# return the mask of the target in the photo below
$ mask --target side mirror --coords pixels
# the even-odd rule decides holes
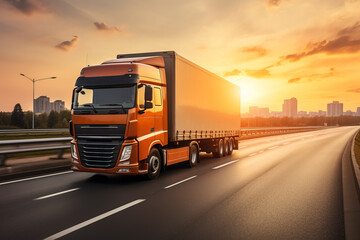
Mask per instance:
[[[153,108],[153,103],[151,102],[145,102],[145,109],[148,109]]]
[[[150,101],[152,101],[153,97],[153,94],[152,87],[147,85],[145,87],[145,102]]]

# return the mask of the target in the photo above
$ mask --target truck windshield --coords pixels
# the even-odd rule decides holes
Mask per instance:
[[[95,109],[102,108],[127,108],[127,109],[135,107],[136,86],[131,86],[129,87],[86,87],[78,88],[78,90],[74,92],[75,96],[74,97],[74,102],[73,104],[74,108],[88,108],[90,107]]]

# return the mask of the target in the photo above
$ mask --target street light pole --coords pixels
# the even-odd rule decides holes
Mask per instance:
[[[35,113],[35,103],[34,105],[35,97],[35,82],[38,81],[43,80],[54,79],[57,77],[52,77],[37,79],[31,78],[21,73],[20,75],[30,80],[31,82],[32,80],[33,86],[33,103],[32,120],[32,129],[34,129]]]

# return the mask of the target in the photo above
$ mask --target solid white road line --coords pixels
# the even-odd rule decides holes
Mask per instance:
[[[240,146],[239,149],[247,147],[248,146]]]
[[[168,186],[164,187],[164,189],[167,189],[182,183],[192,179],[198,176],[196,175],[191,177],[190,177],[181,181],[175,183]]]
[[[261,150],[260,152],[259,150],[259,153],[263,153],[264,151],[265,150]]]
[[[226,166],[237,162],[238,161],[240,160],[234,160],[229,162],[227,162],[227,163],[211,168],[215,170]]]
[[[90,219],[74,226],[64,230],[60,232],[50,236],[45,239],[46,240],[52,240],[57,239],[75,231],[87,226],[98,221],[110,216],[121,211],[138,204],[146,200],[147,199],[139,199],[121,206],[115,209],[111,210],[96,217]]]
[[[289,144],[289,142],[285,142],[285,143],[282,144],[285,145]]]
[[[247,155],[250,157],[256,155],[258,153],[253,153],[251,154]]]
[[[278,147],[279,146],[274,146],[267,149],[269,149],[270,150]]]
[[[79,190],[79,188],[75,188],[71,189],[68,190],[64,191],[63,191],[56,193],[48,195],[34,199],[35,200],[40,200],[52,197],[63,194],[74,191]]]
[[[33,177],[22,179],[16,180],[0,183],[0,185],[4,185],[14,183],[26,181],[37,179],[53,176],[60,175],[64,174],[73,173],[73,171],[65,171],[67,172],[62,172],[58,173],[50,174],[39,176]]]

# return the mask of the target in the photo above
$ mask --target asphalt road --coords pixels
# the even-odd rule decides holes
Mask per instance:
[[[210,154],[202,154],[200,164],[191,169],[181,164],[170,167],[157,180],[148,181],[136,176],[107,176],[84,173],[65,172],[22,181],[0,183],[0,239],[100,239],[169,239],[341,239],[345,238],[341,167],[341,159],[346,145],[358,128],[354,127],[343,127],[317,131],[245,140],[239,144],[240,148],[230,156],[219,159],[212,158]]]

